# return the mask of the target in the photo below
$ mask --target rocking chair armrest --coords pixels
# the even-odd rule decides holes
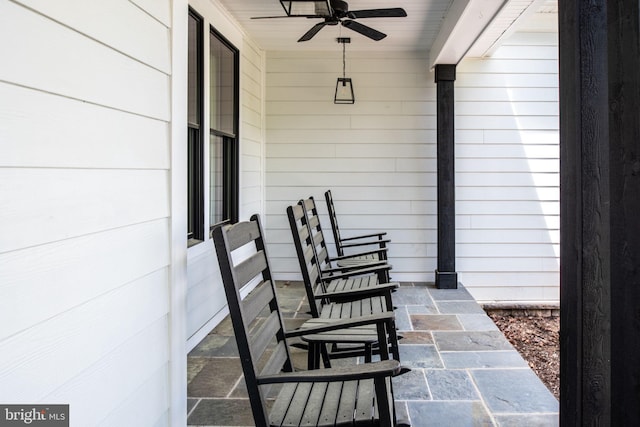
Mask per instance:
[[[391,242],[390,241],[389,239],[383,240],[382,241],[382,236],[386,235],[388,233],[386,232],[376,232],[378,233],[364,234],[365,235],[352,236],[340,239],[341,242],[344,241],[354,240],[367,238],[378,237],[379,241]]]
[[[382,247],[376,250],[376,252],[381,252],[379,251],[385,250],[386,252],[386,246],[385,248],[386,243],[390,243],[390,239],[387,239],[383,240],[372,240],[364,242],[342,243],[341,246],[343,248],[352,248],[364,246],[378,245]],[[341,240],[344,242],[344,239]]]
[[[388,252],[388,248],[379,248],[377,249],[371,250],[357,253],[344,255],[340,256],[333,257],[332,256],[331,261],[335,261],[346,260],[354,258],[363,256],[368,255],[378,254],[382,252]]]
[[[391,359],[382,361],[369,363],[328,368],[294,372],[288,372],[272,375],[259,376],[257,379],[258,384],[269,384],[299,382],[330,382],[372,379],[396,376],[403,373],[408,372],[407,368],[401,366],[397,360]]]
[[[348,268],[342,267],[334,268],[323,270],[321,280],[333,280],[374,273],[385,270],[391,270],[392,266],[390,264],[382,263],[377,263],[367,267],[358,267]]]
[[[368,296],[377,296],[389,293],[399,287],[398,282],[390,282],[388,283],[379,284],[371,286],[365,286],[360,288],[338,291],[333,291],[315,294],[315,299],[323,299],[325,298],[329,300],[346,299],[353,297],[357,297],[360,298]]]
[[[316,334],[354,327],[369,325],[378,325],[390,322],[396,317],[393,312],[386,312],[378,314],[362,316],[346,319],[340,319],[332,321],[328,318],[326,324],[301,328],[285,332],[285,337],[288,338]]]

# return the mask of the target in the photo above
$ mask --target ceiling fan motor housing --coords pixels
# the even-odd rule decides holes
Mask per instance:
[[[331,6],[335,13],[338,17],[345,17],[347,14],[348,10],[348,6],[347,2],[340,0],[331,0],[330,2]]]

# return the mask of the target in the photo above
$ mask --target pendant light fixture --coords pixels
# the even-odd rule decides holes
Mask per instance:
[[[345,45],[350,42],[350,38],[338,37],[337,41],[343,45],[343,76],[338,78],[337,81],[334,99],[334,104],[354,104],[355,100],[354,95],[352,80],[351,78],[346,78],[345,69],[346,71],[345,50]]]

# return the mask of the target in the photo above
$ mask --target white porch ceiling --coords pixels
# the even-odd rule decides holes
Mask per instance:
[[[406,10],[408,16],[403,18],[375,18],[361,19],[357,21],[387,34],[386,38],[377,42],[339,25],[325,27],[310,41],[298,43],[297,39],[321,19],[292,18],[254,20],[250,18],[262,16],[283,16],[284,12],[278,0],[219,0],[229,13],[261,48],[268,51],[283,51],[294,50],[317,51],[337,50],[335,37],[351,37],[350,50],[367,51],[410,51],[429,52],[438,38],[440,45],[443,37],[455,37],[455,34],[448,34],[451,28],[442,27],[448,14],[465,7],[471,10],[486,0],[348,0],[350,10],[402,7]],[[490,34],[483,39],[483,46],[473,51],[484,53],[500,39],[525,12],[530,12],[551,4],[555,4],[555,0],[495,0],[491,13]],[[458,29],[457,33],[465,35],[463,43],[468,43],[469,35]],[[470,46],[459,46],[455,49],[467,51]],[[440,31],[447,33],[439,36]],[[452,40],[454,46],[458,41]]]

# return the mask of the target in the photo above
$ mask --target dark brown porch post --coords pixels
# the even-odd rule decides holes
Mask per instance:
[[[560,407],[562,426],[602,425],[607,426],[640,425],[640,285],[640,13],[638,0],[596,1],[563,0],[559,2],[560,63],[561,213],[561,389]]]
[[[454,118],[455,114],[454,101],[454,86],[456,65],[441,64],[435,66],[435,81],[437,85],[437,183],[438,235],[438,254],[437,269],[435,273],[437,287],[443,289],[453,289],[457,288],[458,281],[455,269],[455,157]]]

